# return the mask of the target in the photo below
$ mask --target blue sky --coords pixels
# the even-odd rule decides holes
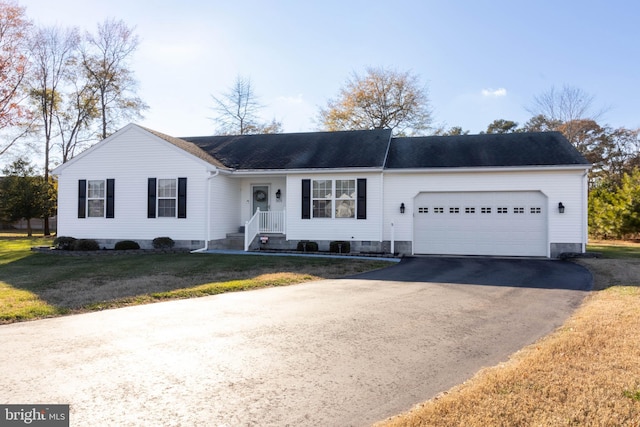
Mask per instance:
[[[640,128],[640,5],[628,0],[588,1],[525,1],[510,0],[448,1],[308,0],[230,1],[160,0],[148,1],[124,0],[19,0],[35,24],[74,26],[89,30],[108,17],[120,18],[135,28],[141,42],[131,65],[140,84],[139,94],[150,108],[140,124],[174,136],[210,135],[214,132],[211,94],[219,94],[231,85],[238,74],[250,77],[261,102],[267,106],[263,111],[265,118],[281,120],[286,132],[316,131],[315,117],[319,108],[335,95],[352,72],[363,72],[367,66],[382,66],[417,74],[428,89],[436,123],[462,127],[476,134],[495,119],[508,119],[523,123],[531,116],[525,109],[537,94],[569,84],[595,96],[595,107],[609,109],[600,121],[616,127]]]

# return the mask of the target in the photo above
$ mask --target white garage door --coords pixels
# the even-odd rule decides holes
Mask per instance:
[[[514,256],[547,256],[547,197],[537,190],[530,192],[483,192],[419,193],[414,202],[414,253],[419,254],[495,255]]]

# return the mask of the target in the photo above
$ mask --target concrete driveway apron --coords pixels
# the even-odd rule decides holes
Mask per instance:
[[[2,326],[0,330],[0,403],[66,403],[71,405],[71,425],[135,425],[284,426],[317,425],[328,426],[367,425],[405,410],[471,377],[479,369],[506,360],[509,355],[559,326],[580,303],[593,282],[589,272],[573,263],[545,260],[429,257],[409,259],[386,269],[340,280],[325,280],[301,285],[182,300]]]

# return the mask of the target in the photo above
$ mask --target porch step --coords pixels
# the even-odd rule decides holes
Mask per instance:
[[[244,233],[228,233],[225,239],[221,239],[209,242],[209,248],[212,249],[239,250],[244,250]]]
[[[250,246],[250,250],[270,249],[275,250],[289,250],[290,249],[291,242],[287,241],[285,236],[282,234],[268,234],[262,233],[255,237]],[[240,250],[244,250],[244,233],[228,233],[225,238],[209,242],[209,248],[213,249]],[[261,235],[268,237],[267,242],[263,244],[260,239]]]
[[[286,236],[283,234],[262,233],[257,236],[250,245],[250,250],[254,251],[255,250],[267,249],[272,250],[291,250],[291,246],[292,242],[286,240]],[[269,238],[263,244],[260,238],[263,237]]]

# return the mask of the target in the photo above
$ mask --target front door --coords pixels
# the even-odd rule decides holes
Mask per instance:
[[[253,203],[252,212],[254,215],[258,208],[263,212],[269,210],[269,185],[252,185],[252,197]]]

